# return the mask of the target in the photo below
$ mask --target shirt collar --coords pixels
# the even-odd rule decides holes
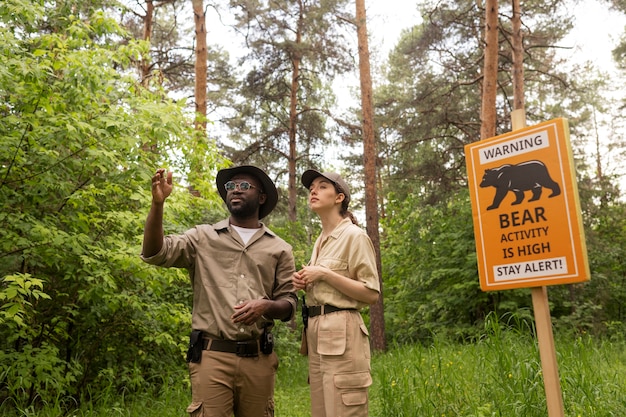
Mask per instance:
[[[229,229],[230,224],[228,218],[225,219],[220,221],[214,224],[213,227],[216,231],[220,231],[222,230]],[[276,236],[274,232],[273,232],[268,228],[267,228],[263,222],[259,222],[260,224],[260,228],[263,229],[263,232],[272,236]]]
[[[352,222],[349,217],[346,217],[335,227],[329,236],[335,239],[338,239],[341,234],[342,234],[344,230],[352,224]]]

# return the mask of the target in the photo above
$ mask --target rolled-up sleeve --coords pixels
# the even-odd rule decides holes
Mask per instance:
[[[376,257],[373,245],[370,239],[365,233],[354,235],[354,240],[349,247],[352,249],[352,255],[349,259],[349,268],[356,279],[364,284],[368,288],[380,292],[380,284],[377,270]]]
[[[292,305],[291,316],[282,321],[288,321],[292,319],[295,313],[297,304],[297,298],[292,281],[292,277],[295,271],[295,262],[291,248],[292,247],[287,247],[281,254],[276,271],[275,285],[273,291],[273,300],[286,300]]]
[[[140,256],[143,261],[149,264],[163,267],[190,268],[193,264],[196,253],[197,232],[195,228],[180,235],[171,235],[165,236],[161,250],[156,254],[150,257],[146,257],[141,254]]]

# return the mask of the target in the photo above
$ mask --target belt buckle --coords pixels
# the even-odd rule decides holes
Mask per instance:
[[[258,351],[254,351],[253,346],[254,348],[254,345],[249,343],[250,342],[237,342],[236,345],[236,355],[240,357],[254,357],[258,356]]]

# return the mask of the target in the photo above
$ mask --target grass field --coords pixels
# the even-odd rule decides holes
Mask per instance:
[[[532,338],[513,333],[504,333],[485,338],[473,344],[438,343],[428,346],[418,345],[394,348],[383,354],[375,355],[372,361],[374,383],[370,390],[370,417],[485,417],[490,416],[513,417],[547,417],[546,397],[538,349]],[[579,417],[606,416],[626,416],[626,347],[624,343],[594,342],[586,337],[570,340],[558,340],[556,346],[565,416]],[[296,369],[283,370],[279,376],[279,388],[277,392],[277,415],[284,417],[308,416],[307,386],[302,381],[304,370],[299,363]]]
[[[373,384],[370,390],[370,417],[485,417],[490,416],[513,417],[544,417],[548,416],[539,353],[535,342],[531,336],[513,332],[496,332],[470,344],[436,342],[428,346],[416,345],[390,348],[387,352],[375,354],[372,360]],[[595,341],[588,337],[562,338],[556,339],[556,346],[565,416],[572,417],[591,417],[626,416],[626,346],[624,342]],[[164,416],[185,416],[185,409],[191,395],[182,380],[160,393],[128,397],[102,393],[96,403],[85,404],[66,415],[79,417],[112,416],[145,417]],[[278,374],[276,394],[276,417],[305,417],[309,415],[309,398],[307,381],[306,358],[284,353]],[[51,405],[47,410],[0,410],[2,416],[63,416],[57,407]]]

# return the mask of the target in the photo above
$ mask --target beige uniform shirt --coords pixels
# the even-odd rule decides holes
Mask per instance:
[[[362,282],[367,287],[380,293],[380,287],[373,244],[364,230],[353,224],[349,218],[344,218],[325,240],[321,242],[321,235],[316,241],[309,265],[322,266],[349,278]],[[327,304],[342,308],[350,308],[361,309],[367,305],[343,294],[330,285],[324,282],[317,281],[306,289],[306,305],[322,305]]]
[[[175,267],[188,269],[193,289],[192,328],[206,332],[212,338],[235,340],[244,340],[258,338],[267,322],[262,320],[251,326],[240,324],[234,324],[230,318],[234,311],[234,306],[248,300],[260,299],[287,300],[292,306],[292,316],[295,311],[297,300],[291,280],[296,269],[291,246],[263,225],[245,245],[226,219],[214,225],[199,225],[180,235],[170,235],[165,237],[163,246],[159,253],[149,258],[141,257],[145,262],[162,267]]]

